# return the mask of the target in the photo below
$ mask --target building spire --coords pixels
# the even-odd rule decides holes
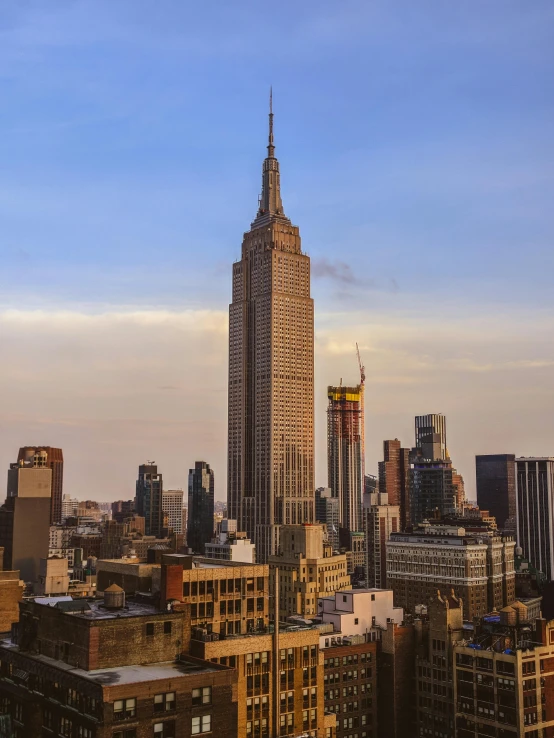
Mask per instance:
[[[272,86],[270,87],[269,108],[269,125],[268,150],[268,158],[274,158],[274,154],[275,148],[274,144],[273,127],[273,117],[272,94]]]
[[[279,163],[275,156],[275,151],[273,127],[273,104],[272,87],[270,87],[269,106],[269,113],[268,154],[263,164],[262,177],[262,191],[259,200],[259,207],[256,217],[251,226],[257,227],[277,216],[282,219],[286,219],[283,209],[280,192],[280,180]]]

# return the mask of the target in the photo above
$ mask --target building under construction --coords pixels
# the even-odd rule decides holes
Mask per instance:
[[[340,527],[359,532],[362,528],[361,521],[361,511],[364,477],[364,386],[363,381],[357,386],[328,386],[328,432],[327,436],[328,450],[328,485],[331,489],[333,496],[339,498]]]

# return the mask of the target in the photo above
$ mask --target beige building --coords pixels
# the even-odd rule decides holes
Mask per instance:
[[[284,214],[280,191],[280,173],[273,140],[273,115],[270,107],[268,154],[263,164],[262,191],[257,214],[243,240],[241,260],[233,264],[233,288],[229,330],[228,468],[228,517],[237,520],[239,530],[245,531],[256,547],[257,560],[264,563],[278,551],[280,526],[314,522],[314,397],[313,386],[314,366],[314,310],[310,292],[310,258],[302,252],[299,230]]]
[[[414,613],[416,605],[426,605],[438,590],[446,592],[453,590],[456,596],[463,600],[465,616],[469,620],[511,603],[515,598],[514,540],[509,536],[504,537],[486,527],[485,523],[468,528],[453,524],[422,524],[412,533],[392,533],[386,545],[387,567],[387,586],[394,591],[394,604]]]
[[[334,554],[331,546],[325,539],[324,526],[317,524],[291,526],[284,526],[281,531],[279,555],[270,557],[269,561],[271,569],[271,591],[274,591],[275,576],[279,577],[279,610],[281,620],[293,615],[305,617],[315,617],[318,613],[318,598],[327,596],[338,590],[350,588],[352,582],[347,574],[347,559],[345,554]]]
[[[365,579],[367,587],[386,588],[386,543],[392,533],[400,530],[400,506],[389,504],[387,493],[372,492],[374,493],[364,494],[363,503],[363,525],[365,536]]]

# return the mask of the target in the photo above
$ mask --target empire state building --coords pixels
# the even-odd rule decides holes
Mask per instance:
[[[257,215],[243,238],[241,260],[233,264],[233,293],[230,308],[228,438],[228,516],[238,521],[239,530],[245,530],[256,545],[257,561],[262,563],[278,551],[280,526],[314,522],[314,308],[310,293],[310,258],[302,252],[299,229],[285,216],[281,199],[279,163],[275,156],[272,106],[270,99],[268,154],[263,163],[262,188]]]

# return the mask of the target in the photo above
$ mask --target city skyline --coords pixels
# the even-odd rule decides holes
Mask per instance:
[[[152,25],[139,12],[128,27],[130,4],[99,5],[100,23],[83,23],[83,9],[60,6],[48,17],[33,7],[14,9],[3,27],[0,63],[6,77],[5,159],[0,177],[0,210],[5,224],[0,281],[0,334],[8,361],[0,369],[3,416],[0,426],[0,463],[5,470],[23,444],[43,443],[64,449],[64,490],[72,496],[94,498],[107,469],[113,484],[103,499],[128,498],[138,464],[156,457],[169,487],[186,486],[186,471],[195,458],[207,458],[221,482],[216,496],[225,498],[227,303],[230,267],[257,191],[267,86],[274,85],[287,208],[302,227],[304,247],[312,260],[316,312],[315,347],[316,487],[326,486],[325,388],[341,375],[348,384],[357,382],[356,340],[366,363],[366,469],[376,474],[383,439],[397,438],[410,447],[414,415],[441,411],[449,420],[449,448],[474,500],[475,454],[550,455],[553,430],[553,300],[548,280],[553,232],[546,214],[552,197],[551,99],[548,94],[550,7],[542,1],[523,12],[514,3],[492,3],[476,17],[460,8],[439,11],[436,2],[402,20],[379,3],[370,8],[356,2],[338,15],[331,2],[323,2],[314,16],[307,7],[274,14],[274,29],[286,30],[293,12],[296,30],[271,61],[258,62],[263,20],[248,17],[246,2],[235,20],[223,13],[214,26],[200,9],[192,17],[204,45],[160,16]],[[181,70],[200,58],[206,62],[200,83],[183,78]],[[106,51],[105,63],[93,66],[99,43]],[[80,43],[75,65],[66,61]],[[165,97],[158,80],[167,80]]]

